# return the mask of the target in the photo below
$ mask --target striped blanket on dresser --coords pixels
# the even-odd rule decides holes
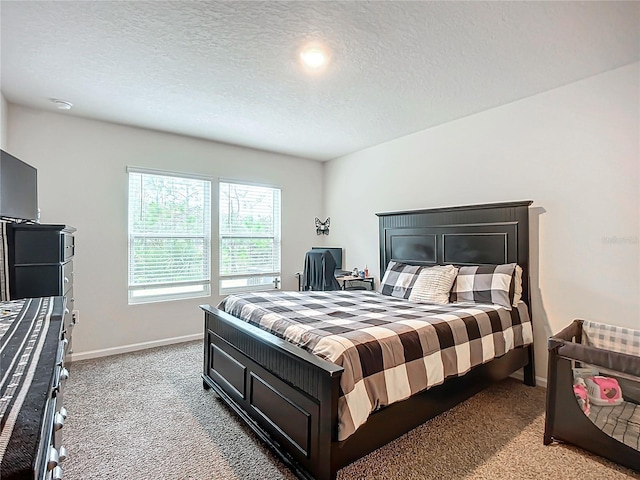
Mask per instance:
[[[57,353],[61,326],[61,317],[53,319],[52,314],[54,303],[54,297],[47,297],[0,302],[0,397],[0,477],[4,480],[33,478],[33,469],[44,418],[43,413],[49,397]]]
[[[373,411],[441,383],[448,377],[463,375],[473,367],[503,355],[514,348],[533,343],[532,329],[526,305],[522,303],[510,311],[496,305],[480,304],[460,304],[438,305],[419,304],[373,292],[354,291],[318,292],[265,292],[228,296],[218,308],[274,334],[344,368],[340,386],[338,440],[344,440],[366,421]]]

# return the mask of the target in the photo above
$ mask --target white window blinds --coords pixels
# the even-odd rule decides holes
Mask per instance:
[[[281,215],[281,190],[276,188],[220,181],[220,202],[219,207],[220,231],[220,293],[226,293],[274,288],[279,288],[281,263],[281,244],[280,237]]]
[[[179,174],[133,169],[129,167],[129,304],[170,299],[204,296],[210,294],[211,235],[211,180]]]

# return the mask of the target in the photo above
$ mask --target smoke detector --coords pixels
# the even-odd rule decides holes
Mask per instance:
[[[53,102],[57,109],[64,110],[69,110],[73,107],[73,103],[64,100],[56,99],[51,99],[52,103]]]

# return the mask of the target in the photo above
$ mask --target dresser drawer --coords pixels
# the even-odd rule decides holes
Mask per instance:
[[[62,248],[61,261],[66,261],[74,256],[75,244],[75,237],[70,234],[63,233],[62,235],[63,239],[62,244]]]
[[[62,280],[62,266],[58,264],[45,265],[37,264],[35,265],[16,265],[14,269],[14,274],[10,286],[12,299],[64,295]]]
[[[63,318],[62,340],[65,346],[64,353],[65,355],[63,365],[69,368],[71,364],[72,344],[72,335],[75,324],[72,311],[73,311],[73,290],[70,289],[66,298],[66,305]]]
[[[62,275],[61,282],[63,294],[66,296],[68,292],[72,289],[73,285],[73,274],[74,276],[73,267],[73,261],[69,260],[67,263],[63,264],[62,269]]]
[[[71,331],[75,324],[73,320],[73,316],[72,312],[74,308],[73,288],[67,290],[65,307],[63,319],[63,328],[62,330],[63,334],[63,338],[71,338]]]
[[[34,477],[37,479],[50,479],[52,471],[59,464],[59,457],[58,452],[52,452],[54,437],[54,419],[56,408],[56,397],[50,396],[44,408],[42,429],[40,434],[38,451],[34,463]]]
[[[49,230],[36,226],[16,226],[12,227],[13,234],[10,238],[14,247],[14,261],[17,264],[32,263],[46,263],[63,262],[74,254],[74,239],[73,235],[57,230]]]
[[[60,405],[60,398],[52,397],[47,404],[47,414],[51,417],[46,425],[46,430],[42,432],[43,447],[41,455],[36,464],[39,465],[36,470],[38,474],[36,478],[40,480],[51,480],[63,478],[63,463],[67,458],[67,451],[62,442],[62,433],[66,419],[67,411]]]
[[[17,299],[33,297],[56,296],[66,295],[73,285],[73,265],[72,260],[75,253],[75,228],[65,225],[25,224],[7,224],[7,233],[9,272],[10,298]]]
[[[56,359],[56,363],[52,385],[52,395],[55,396],[62,392],[65,382],[69,376],[69,372],[66,368],[69,339],[64,333],[60,342],[59,343]]]

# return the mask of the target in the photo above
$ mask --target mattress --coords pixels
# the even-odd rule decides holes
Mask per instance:
[[[640,405],[630,402],[624,401],[616,406],[603,406],[591,405],[590,410],[589,419],[599,428],[608,435],[636,450],[640,450]]]

